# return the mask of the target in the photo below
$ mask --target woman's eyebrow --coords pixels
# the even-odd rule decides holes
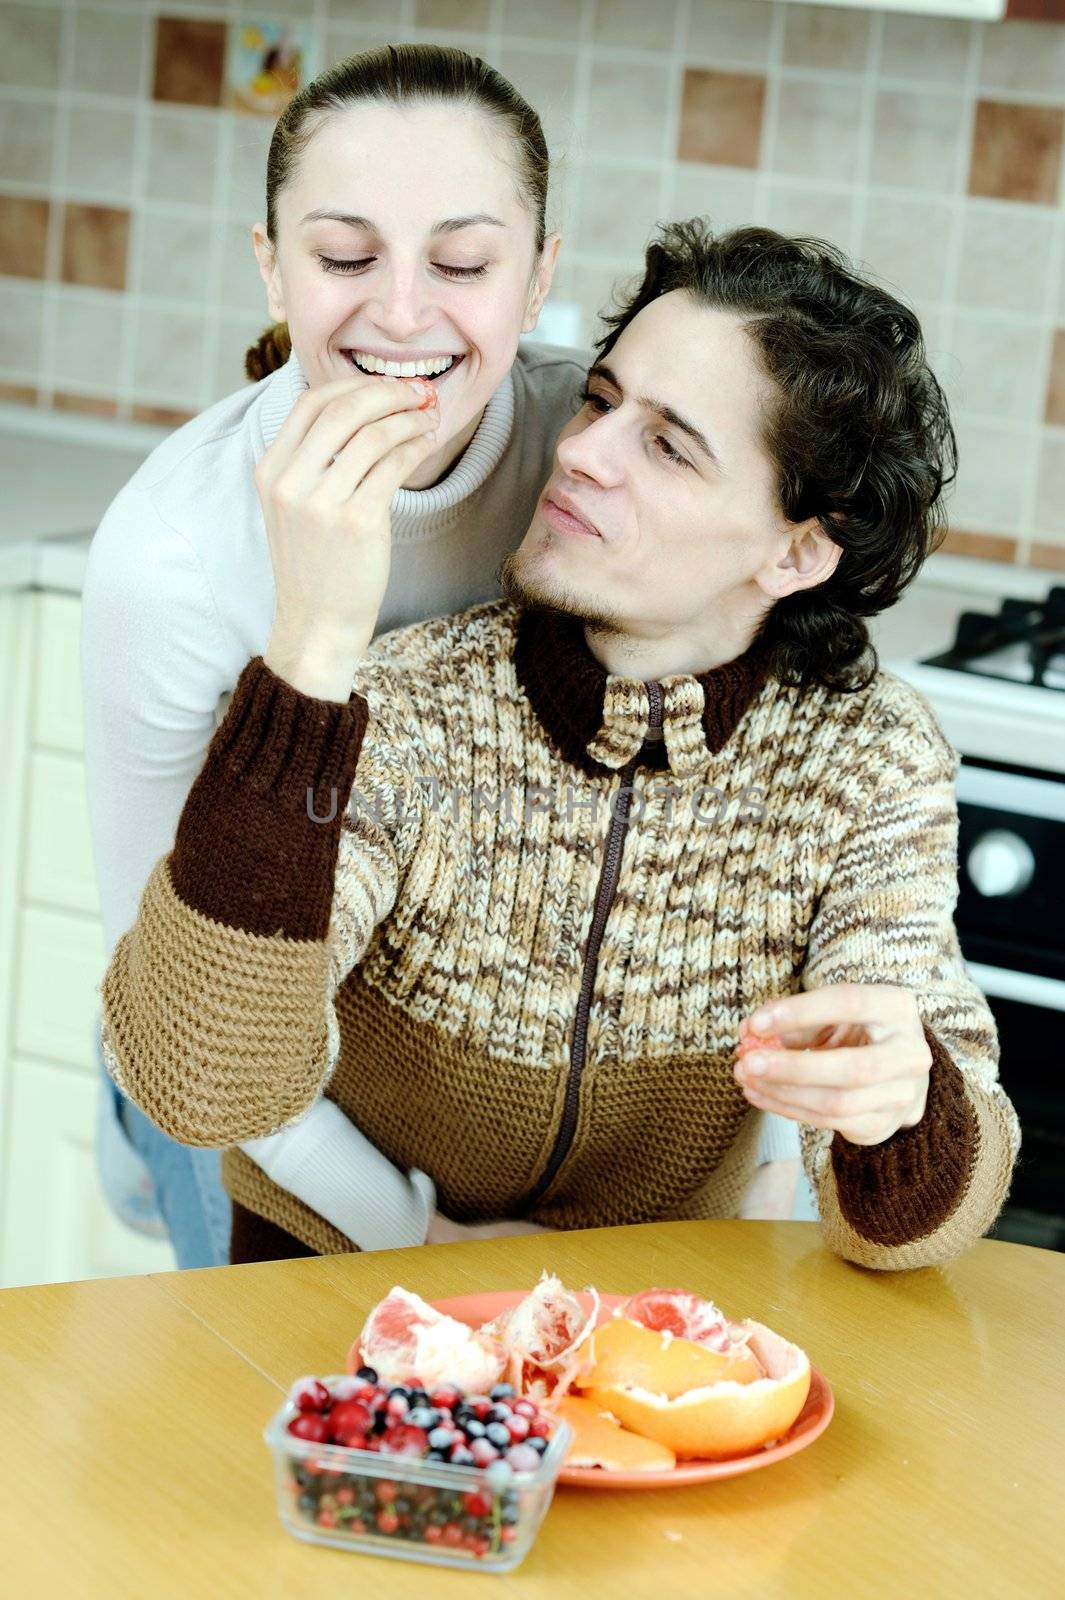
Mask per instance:
[[[431,234],[453,233],[469,227],[481,225],[492,225],[506,228],[506,224],[500,219],[485,212],[445,219],[436,223],[430,230]],[[308,212],[301,220],[301,225],[320,220],[335,220],[362,231],[377,232],[376,225],[368,218],[353,214],[325,209]]]
[[[641,407],[657,415],[683,433],[699,448],[718,471],[724,473],[724,468],[717,454],[705,436],[698,428],[665,402],[650,396],[637,396],[636,401]],[[613,371],[603,363],[592,364],[587,375],[589,379],[595,376],[601,377],[624,396],[623,388]]]

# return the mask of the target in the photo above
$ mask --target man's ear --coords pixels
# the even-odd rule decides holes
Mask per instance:
[[[776,600],[787,595],[816,587],[828,580],[835,571],[843,549],[827,535],[816,518],[788,527],[789,540],[783,554],[763,567],[756,577],[762,590]]]
[[[522,332],[531,332],[535,327],[543,305],[549,294],[555,271],[561,243],[561,234],[556,232],[546,238],[536,266],[527,302],[526,311],[522,326]]]
[[[252,227],[252,241],[260,274],[266,287],[269,313],[274,323],[287,321],[282,291],[280,271],[276,255],[267,235],[265,227],[259,222]]]

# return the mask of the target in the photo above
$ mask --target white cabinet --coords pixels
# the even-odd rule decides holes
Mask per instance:
[[[176,1265],[170,1243],[146,1238],[117,1221],[105,1199],[96,1176],[95,1134],[100,1079],[92,1040],[105,958],[85,798],[79,660],[80,599],[76,595],[26,590],[0,593],[0,1024],[0,1287],[171,1269]]]

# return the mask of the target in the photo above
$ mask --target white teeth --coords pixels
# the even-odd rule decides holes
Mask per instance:
[[[451,356],[429,360],[405,362],[386,361],[360,352],[350,351],[349,353],[355,364],[362,370],[368,373],[398,377],[408,377],[438,375],[448,370],[454,363],[455,357]]]

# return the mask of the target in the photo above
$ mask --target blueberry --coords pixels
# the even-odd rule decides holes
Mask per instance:
[[[493,1386],[489,1392],[489,1399],[496,1400],[512,1397],[515,1392],[513,1385],[504,1381]]]
[[[389,1400],[398,1396],[413,1403],[411,1391],[405,1386],[401,1385],[397,1385],[390,1388],[385,1399]]]
[[[438,1449],[430,1448],[426,1454],[425,1459],[432,1461],[448,1461],[451,1459],[450,1452],[450,1435],[448,1448],[442,1448]]]
[[[376,1385],[378,1382],[378,1374],[376,1370],[368,1366],[363,1366],[356,1372],[356,1377],[362,1381]]]
[[[503,1405],[494,1405],[486,1414],[484,1419],[486,1423],[499,1423],[503,1424],[507,1423],[512,1415],[511,1409],[507,1406]]]
[[[532,1436],[525,1439],[525,1444],[539,1455],[543,1455],[547,1450],[549,1442],[546,1438]]]
[[[474,1418],[472,1418],[463,1425],[463,1430],[468,1440],[472,1440],[480,1437],[484,1437],[486,1432],[486,1424]]]
[[[382,1435],[386,1430],[389,1424],[390,1419],[388,1415],[383,1409],[375,1413],[371,1427],[371,1432],[376,1435]]]
[[[429,1406],[431,1401],[431,1395],[423,1388],[417,1387],[405,1391],[409,1396],[411,1406],[415,1407],[420,1405]]]
[[[439,1420],[439,1413],[434,1413],[432,1409],[425,1405],[412,1406],[405,1420],[409,1425],[429,1431]]]
[[[448,1457],[451,1463],[457,1466],[469,1466],[474,1464],[474,1458],[472,1452],[464,1446],[459,1445],[453,1448]]]
[[[489,1422],[485,1429],[485,1438],[498,1449],[503,1450],[509,1448],[511,1441],[509,1431],[501,1422]]]
[[[438,1427],[429,1431],[427,1440],[430,1450],[440,1450],[449,1448],[453,1440],[453,1436],[450,1428]]]
[[[305,1492],[299,1496],[298,1504],[300,1510],[309,1513],[315,1511],[317,1504],[317,1497],[312,1493]]]

